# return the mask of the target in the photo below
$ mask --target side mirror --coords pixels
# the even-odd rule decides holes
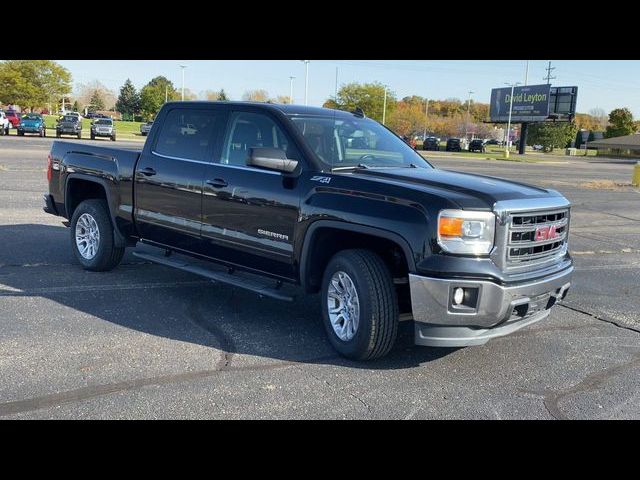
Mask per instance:
[[[259,168],[287,173],[292,173],[296,168],[299,161],[288,159],[284,150],[276,148],[266,147],[254,147],[250,149],[249,156],[247,160],[247,165]]]

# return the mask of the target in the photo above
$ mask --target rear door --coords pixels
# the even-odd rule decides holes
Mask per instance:
[[[202,224],[202,203],[203,181],[205,169],[211,160],[216,144],[216,140],[225,123],[225,110],[204,104],[203,106],[176,106],[165,113],[149,148],[145,148],[139,161],[135,174],[135,215],[137,228],[142,238],[156,243],[189,251],[198,251],[200,247],[200,232]]]

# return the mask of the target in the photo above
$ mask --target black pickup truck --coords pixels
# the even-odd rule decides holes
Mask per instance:
[[[362,114],[311,107],[237,102],[178,102],[164,104],[141,151],[55,141],[48,159],[49,192],[44,195],[44,211],[70,219],[71,247],[85,269],[104,272],[117,266],[126,248],[142,242],[164,249],[164,255],[133,252],[143,258],[283,300],[293,299],[281,289],[283,281],[299,285],[305,293],[320,293],[325,327],[331,343],[343,355],[360,360],[384,356],[393,347],[399,320],[414,320],[416,344],[434,346],[479,345],[545,318],[553,305],[567,294],[573,269],[568,247],[570,204],[559,192],[495,178],[436,169],[392,131]],[[227,269],[208,268],[203,260],[215,261]]]

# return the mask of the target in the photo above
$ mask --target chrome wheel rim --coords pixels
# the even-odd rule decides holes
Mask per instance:
[[[360,309],[358,295],[354,284],[350,276],[346,273],[342,271],[338,271],[333,274],[328,286],[327,303],[330,322],[335,334],[343,341],[349,341],[354,337],[358,330]]]
[[[82,257],[88,260],[93,259],[97,253],[99,247],[100,237],[99,229],[96,220],[89,214],[84,212],[78,219],[75,230],[76,245],[79,252]]]

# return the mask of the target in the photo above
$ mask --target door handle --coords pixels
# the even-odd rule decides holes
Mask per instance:
[[[223,188],[228,186],[228,183],[223,179],[219,178],[215,178],[215,179],[206,181],[206,184],[211,186],[215,188]]]
[[[156,175],[157,172],[152,168],[150,167],[148,167],[143,169],[139,172],[143,175],[147,176],[151,176]]]

